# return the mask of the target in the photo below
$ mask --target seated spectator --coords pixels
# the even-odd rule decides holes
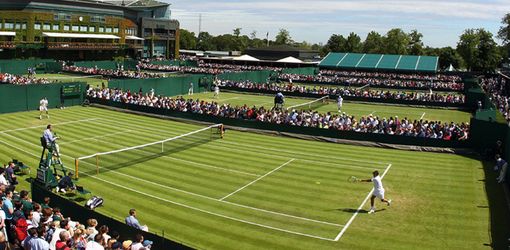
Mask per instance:
[[[25,213],[33,210],[33,206],[32,201],[28,196],[29,192],[25,190],[22,190],[20,193],[20,200],[23,205],[23,212]]]
[[[135,238],[135,240],[131,246],[131,250],[138,250],[143,247],[144,238],[143,235],[139,234],[137,234]]]
[[[127,216],[125,220],[125,221],[127,225],[143,231],[148,231],[148,229],[147,225],[141,225],[136,217],[136,210],[134,209],[130,209],[128,218]]]
[[[93,241],[96,234],[97,236],[98,232],[96,228],[96,227],[98,224],[97,220],[95,219],[88,219],[87,222],[88,227],[87,228],[87,232],[88,236],[87,240],[89,241]]]
[[[37,238],[37,228],[32,228],[34,227],[27,229],[27,236],[23,242],[22,245],[25,250],[31,249],[30,247],[31,241]]]
[[[131,240],[127,240],[123,242],[122,245],[122,249],[125,250],[130,250],[133,242]]]
[[[18,184],[17,178],[14,173],[14,169],[15,165],[13,162],[9,162],[9,163],[6,169],[5,170],[5,175],[7,180],[11,186],[14,186]]]
[[[86,250],[104,250],[104,248],[101,244],[101,243],[103,240],[102,235],[100,234],[96,234],[93,241],[89,241],[86,245]]]
[[[78,250],[85,250],[87,242],[86,237],[88,235],[86,235],[84,226],[80,226],[82,227],[78,227],[74,232],[73,241],[74,245],[72,246]]]
[[[151,249],[153,242],[149,240],[144,240],[142,244],[144,248],[145,247],[147,249]]]

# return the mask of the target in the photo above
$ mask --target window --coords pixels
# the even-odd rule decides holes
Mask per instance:
[[[52,30],[56,31],[60,30],[60,28],[58,24],[54,24],[52,28]]]
[[[51,25],[49,24],[44,24],[43,26],[43,30],[50,30],[51,29]]]
[[[70,31],[70,25],[64,25],[64,31]]]
[[[66,21],[70,21],[71,19],[71,15],[69,15],[64,13],[60,13],[58,14],[54,14],[54,20],[57,21],[61,20]]]
[[[39,23],[35,23],[34,25],[34,29],[37,30],[41,30],[41,24]]]
[[[113,31],[113,33],[119,33],[119,28],[114,28]]]
[[[72,31],[76,31],[75,32],[79,31],[79,26],[75,25],[72,26]]]
[[[101,16],[92,16],[90,19],[91,22],[100,23],[105,23],[105,17]]]
[[[95,32],[95,27],[94,26],[90,26],[89,28],[89,32]]]
[[[22,30],[26,30],[27,28],[27,23],[22,23],[21,28]]]
[[[107,27],[106,29],[106,33],[112,33],[112,28],[111,27]]]
[[[80,26],[80,32],[87,32],[88,28],[87,26]]]
[[[4,26],[5,29],[10,30],[14,29],[14,23],[6,22]]]
[[[21,28],[21,23],[16,23],[15,25],[15,29],[18,30],[22,29]]]
[[[104,27],[99,27],[99,33],[104,33],[105,30]]]

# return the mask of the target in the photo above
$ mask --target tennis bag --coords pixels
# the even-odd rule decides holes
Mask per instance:
[[[103,198],[97,196],[93,196],[93,197],[89,199],[86,203],[85,207],[86,207],[93,210],[94,209],[99,206],[103,204],[104,200]]]

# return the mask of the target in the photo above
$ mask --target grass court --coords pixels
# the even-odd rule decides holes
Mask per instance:
[[[99,175],[84,171],[78,183],[106,200],[97,211],[122,221],[130,208],[136,207],[141,224],[147,224],[152,231],[200,249],[448,249],[483,249],[490,240],[488,203],[484,188],[484,172],[480,160],[457,155],[393,150],[309,141],[227,130],[225,137],[174,150],[117,168],[101,169]],[[34,177],[41,150],[39,139],[47,123],[52,123],[59,136],[62,158],[67,167],[72,168],[76,157],[139,145],[177,136],[206,127],[94,108],[72,107],[64,110],[50,110],[51,119],[39,121],[36,111],[0,115],[0,159],[5,162],[13,158],[21,159],[31,167]],[[348,183],[348,177],[369,178],[374,168],[383,173],[386,196],[394,201],[391,207],[376,202],[377,212],[370,215],[366,213],[369,207],[366,202],[373,186],[369,183]],[[220,101],[246,103],[256,105],[272,101],[272,97],[222,93]],[[205,100],[211,93],[193,96]],[[386,106],[375,111],[383,109],[395,114]],[[346,107],[358,105],[347,103]],[[28,184],[23,181],[21,188]]]

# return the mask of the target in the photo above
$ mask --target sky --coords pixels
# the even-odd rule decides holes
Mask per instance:
[[[428,0],[424,1],[412,0],[305,0],[262,0],[258,1],[246,0],[216,0],[212,1],[198,0],[160,0],[171,4],[172,18],[179,20],[182,28],[198,33],[199,27],[199,15],[202,15],[202,31],[206,31],[214,35],[230,33],[237,27],[242,28],[241,33],[249,36],[255,30],[258,38],[265,38],[268,31],[270,40],[274,38],[280,28],[288,29],[293,40],[298,42],[305,41],[312,43],[326,43],[332,34],[340,34],[345,36],[352,32],[358,33],[364,41],[367,34],[373,30],[383,34],[393,28],[400,28],[407,32],[415,29],[423,34],[423,41],[426,45],[434,47],[455,46],[464,30],[470,28],[483,28],[496,35],[501,25],[501,20],[505,14],[510,12],[510,0],[468,0],[464,1],[456,0]]]

